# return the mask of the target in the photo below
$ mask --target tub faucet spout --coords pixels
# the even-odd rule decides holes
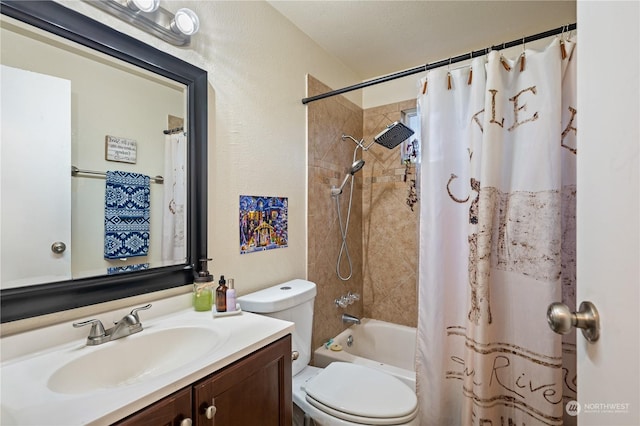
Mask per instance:
[[[352,315],[343,313],[342,316],[342,322],[345,324],[360,324],[360,319]]]

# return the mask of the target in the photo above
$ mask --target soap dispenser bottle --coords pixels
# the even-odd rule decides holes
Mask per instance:
[[[227,312],[226,299],[226,293],[227,291],[226,282],[223,275],[221,275],[218,288],[216,290],[216,312]]]
[[[194,280],[193,289],[193,306],[196,311],[210,311],[213,304],[213,280],[214,278],[207,269],[207,261],[212,259],[200,259],[201,265],[200,270]]]

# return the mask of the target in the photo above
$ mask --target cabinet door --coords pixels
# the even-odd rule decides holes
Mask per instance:
[[[184,424],[191,424],[191,422],[182,423],[185,419],[192,419],[191,386],[175,393],[115,424],[117,426],[180,426]]]
[[[291,336],[289,335],[223,369],[209,378],[202,380],[194,385],[194,414],[196,426],[290,426],[292,422],[292,385]]]

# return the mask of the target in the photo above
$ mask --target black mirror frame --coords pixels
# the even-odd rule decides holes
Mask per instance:
[[[200,259],[206,259],[207,253],[207,72],[81,14],[52,1],[12,1],[0,0],[0,13],[129,63],[187,85],[188,103],[187,107],[189,144],[188,152],[187,231],[187,258],[185,264],[109,276],[109,275],[8,289],[0,291],[0,319],[3,323],[167,289],[193,283]]]

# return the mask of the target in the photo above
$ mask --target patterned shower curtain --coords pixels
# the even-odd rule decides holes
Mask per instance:
[[[545,321],[548,304],[561,300],[575,310],[575,175],[577,119],[576,114],[575,71],[576,59],[575,42],[556,37],[544,51],[527,50],[513,60],[494,50],[485,58],[475,58],[469,68],[432,70],[421,82],[418,99],[423,147],[420,169],[420,244],[417,376],[422,425],[520,426],[569,424],[576,421],[565,409],[567,403],[576,398],[575,332],[563,337],[552,332]]]

